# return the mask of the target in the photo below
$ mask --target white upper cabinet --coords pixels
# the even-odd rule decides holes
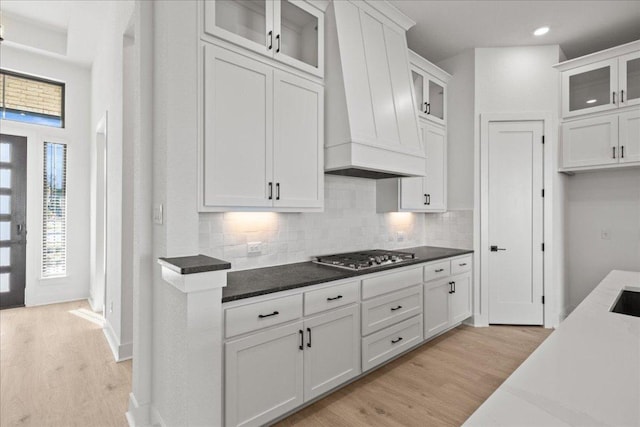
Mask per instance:
[[[302,0],[218,0],[205,2],[205,18],[204,29],[205,33],[215,36],[315,75],[322,78],[324,71],[324,11],[318,8],[319,2],[310,3]]]
[[[640,40],[610,49],[561,63],[555,66],[562,72],[562,162],[561,171],[566,172],[632,166],[640,165],[640,111],[637,106],[640,105]],[[580,115],[589,115],[586,117],[576,117]]]
[[[201,211],[218,211],[251,210],[296,212],[321,210],[323,206],[323,135],[324,91],[322,86],[223,48],[212,45],[204,45],[204,93],[203,122]]]
[[[444,71],[418,55],[414,51],[409,52],[413,90],[414,104],[419,116],[443,125],[446,124],[446,89],[448,80],[451,76]]]
[[[580,115],[603,112],[640,104],[640,42],[633,42],[628,44],[562,63],[556,66],[562,73],[562,118],[569,118]]]
[[[358,171],[371,171],[371,177],[420,176],[424,174],[423,160],[418,131],[417,119],[412,103],[412,93],[406,39],[406,31],[413,23],[385,2],[355,2],[345,1],[333,1],[327,12],[327,108],[325,169],[328,173],[353,174],[357,176]],[[406,28],[392,19],[401,20]]]

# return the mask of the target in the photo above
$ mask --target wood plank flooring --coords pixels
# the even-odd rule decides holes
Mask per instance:
[[[382,368],[280,422],[279,426],[341,427],[366,426],[457,426],[464,422],[473,412],[552,331],[537,327],[493,326],[485,329],[462,326],[441,336]],[[90,308],[85,301],[0,311],[0,426],[127,426],[125,414],[131,381],[131,361],[116,364],[99,326],[77,315]]]
[[[89,306],[85,300],[67,303],[27,308],[0,310],[0,426],[127,426],[125,416],[131,384],[131,361],[115,363],[100,326],[82,317],[91,314]]]
[[[437,338],[352,384],[343,388],[280,422],[276,426],[334,427],[381,426],[460,426],[529,355],[552,331],[541,327],[495,326],[480,328],[461,326]]]

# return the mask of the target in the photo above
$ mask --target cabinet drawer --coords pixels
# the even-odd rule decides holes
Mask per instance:
[[[394,324],[413,316],[422,313],[422,301],[423,287],[421,285],[378,297],[362,303],[362,335],[367,335]]]
[[[451,261],[449,260],[439,262],[430,264],[424,267],[424,281],[426,282],[443,277],[448,277],[451,273]]]
[[[230,308],[225,310],[225,337],[230,337],[272,326],[300,318],[302,315],[302,295],[298,294],[237,307]]]
[[[467,256],[451,260],[451,274],[454,275],[466,272],[471,271],[472,265],[472,255]]]
[[[362,339],[362,368],[363,372],[372,368],[384,362],[421,342],[423,334],[422,316],[416,316],[398,324],[385,329]]]
[[[414,285],[421,284],[423,280],[422,267],[417,267],[412,269],[384,274],[362,280],[362,298],[366,299],[370,298]]]
[[[352,281],[344,284],[333,286],[304,293],[304,312],[305,316],[354,303],[358,301],[358,289],[359,281]]]

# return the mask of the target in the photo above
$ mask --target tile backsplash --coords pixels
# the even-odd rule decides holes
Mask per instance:
[[[233,270],[237,270],[306,261],[317,255],[376,248],[395,249],[424,245],[464,248],[473,248],[473,211],[453,211],[442,214],[389,213],[377,214],[375,205],[376,184],[374,180],[329,175],[325,175],[325,210],[321,213],[282,213],[258,212],[201,213],[199,223],[199,245],[201,253],[231,262]],[[249,242],[261,242],[260,253],[248,254]]]
[[[425,220],[426,235],[425,244],[432,246],[442,246],[463,249],[473,249],[473,210],[454,210],[439,214],[427,214]]]

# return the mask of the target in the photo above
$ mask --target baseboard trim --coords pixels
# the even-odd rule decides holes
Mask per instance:
[[[106,318],[103,327],[103,332],[106,338],[113,355],[116,362],[119,362],[133,358],[132,357],[133,344],[132,342],[120,344],[114,330],[111,325]]]
[[[129,394],[129,401],[128,410],[125,415],[127,420],[128,425],[131,427],[146,427],[152,425],[150,417],[151,408],[150,404],[139,405],[137,400],[133,392]]]

